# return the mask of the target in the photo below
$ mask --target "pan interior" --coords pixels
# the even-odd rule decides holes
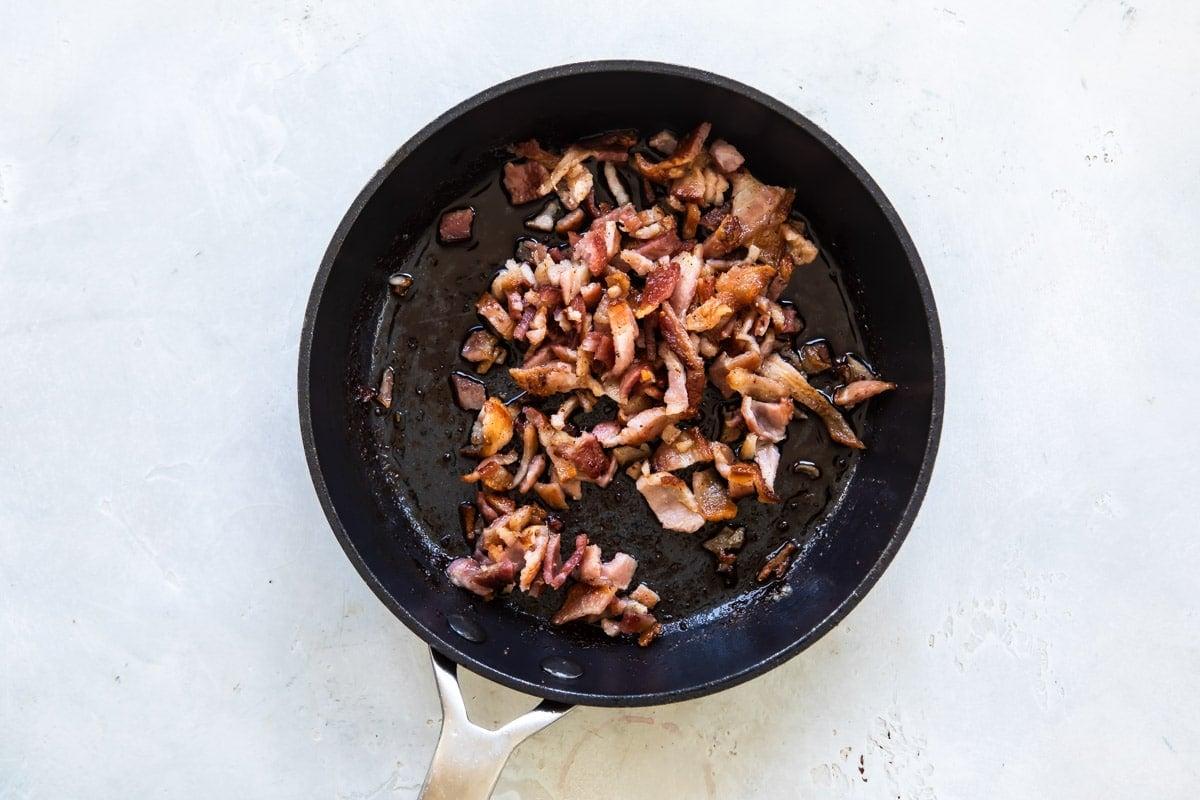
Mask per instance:
[[[621,65],[520,80],[449,113],[407,145],[362,195],[331,247],[308,318],[300,386],[307,402],[304,423],[318,487],[343,546],[380,597],[423,638],[460,662],[517,689],[568,701],[615,706],[661,702],[704,693],[750,676],[805,646],[851,606],[883,567],[906,530],[924,485],[941,375],[922,274],[911,247],[868,183],[820,134],[789,111],[717,79],[655,65]],[[626,476],[605,491],[590,486],[566,516],[568,534],[583,529],[608,553],[621,549],[639,559],[638,577],[661,593],[668,633],[648,649],[612,640],[585,626],[552,627],[544,621],[559,598],[548,592],[542,608],[524,596],[486,603],[448,584],[442,572],[449,559],[467,552],[456,507],[473,494],[458,478],[474,462],[458,457],[473,418],[451,400],[448,375],[467,366],[457,355],[466,331],[478,322],[472,305],[538,206],[510,208],[496,180],[506,144],[533,136],[554,144],[615,127],[685,130],[704,120],[741,149],[752,172],[763,181],[797,188],[796,208],[806,214],[823,252],[820,261],[798,270],[789,290],[807,324],[799,338],[828,337],[836,352],[862,352],[901,391],[853,415],[852,422],[871,448],[860,456],[830,445],[822,427],[812,418],[791,426],[777,485],[786,503],[770,507],[743,500],[734,524],[746,526],[748,541],[733,581],[721,579],[699,543],[719,525],[693,535],[663,532]],[[475,237],[465,245],[441,246],[433,234],[440,211],[464,205],[477,208]],[[786,581],[760,587],[752,575],[769,552],[788,537],[805,545]],[[360,399],[362,386],[375,386],[385,365],[396,369],[395,405],[389,412]],[[401,299],[388,292],[387,279],[397,271],[413,275],[413,288]],[[823,477],[815,481],[785,469],[800,457],[818,463]],[[515,393],[501,367],[484,378],[492,391],[508,398]],[[551,657],[569,659],[571,678],[546,669]],[[700,424],[715,429],[718,408],[712,397]]]

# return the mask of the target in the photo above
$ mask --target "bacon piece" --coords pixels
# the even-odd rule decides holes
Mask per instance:
[[[726,254],[739,247],[745,234],[744,227],[736,215],[730,213],[725,215],[703,244],[703,250],[705,257],[718,257]]]
[[[556,625],[561,625],[572,621],[602,614],[616,595],[617,589],[613,586],[592,586],[582,583],[577,583],[571,587],[563,604],[550,620]]]
[[[579,208],[575,208],[557,221],[554,225],[555,232],[560,233],[577,230],[584,220],[585,216],[583,209]]]
[[[774,267],[767,265],[738,265],[718,276],[716,280],[717,296],[736,311],[754,305],[764,292],[776,272]]]
[[[693,253],[681,253],[674,259],[679,265],[680,273],[671,300],[671,304],[677,316],[681,318],[685,316],[695,295],[701,271],[703,266],[700,257]]]
[[[626,301],[621,300],[614,303],[610,303],[608,307],[608,314],[615,352],[615,360],[611,372],[615,375],[623,375],[633,361],[638,331],[634,313]]]
[[[679,436],[669,443],[664,440],[655,451],[652,462],[655,470],[659,472],[672,472],[684,469],[699,463],[712,461],[713,453],[709,442],[697,428],[688,428],[679,432]]]
[[[730,573],[737,558],[736,552],[743,547],[745,539],[745,527],[734,527],[726,526],[715,536],[704,542],[703,547],[716,556],[718,561],[717,573]]]
[[[462,480],[467,483],[479,483],[491,491],[498,492],[508,491],[513,485],[513,476],[504,467],[516,461],[516,454],[506,454],[487,457],[472,471],[462,476]]]
[[[602,423],[594,427],[592,432],[604,447],[633,446],[648,442],[660,435],[665,427],[678,417],[669,413],[665,407],[656,406],[639,412],[629,420],[626,426],[622,429],[617,422]]]
[[[668,156],[674,153],[678,146],[678,140],[676,136],[669,131],[664,129],[650,137],[647,142],[649,146],[663,154]]]
[[[794,227],[785,223],[779,226],[779,232],[788,251],[797,264],[804,265],[815,261],[819,254],[819,250],[815,244],[807,238]]]
[[[793,542],[787,542],[772,554],[760,569],[756,576],[757,581],[761,583],[772,577],[781,578],[785,575],[792,556],[798,548]]]
[[[655,268],[646,279],[645,287],[641,293],[635,313],[636,318],[640,319],[650,314],[664,301],[671,297],[674,291],[680,275],[680,267],[677,262],[672,261]]]
[[[547,464],[547,460],[544,455],[538,454],[531,459],[529,466],[519,481],[518,492],[523,493],[527,493],[534,489],[534,487],[545,471]]]
[[[729,387],[735,392],[762,402],[777,402],[789,396],[789,388],[780,381],[740,368],[729,369],[727,380]]]
[[[535,161],[527,161],[523,163],[510,162],[505,165],[504,169],[503,184],[513,205],[522,205],[549,194],[552,187],[548,187],[543,192],[542,187],[548,178],[549,174],[546,167]]]
[[[855,434],[843,416],[822,393],[810,385],[801,373],[785,361],[776,353],[767,358],[763,363],[761,370],[762,375],[773,379],[784,385],[795,399],[820,417],[826,426],[832,439],[841,444],[857,449],[865,449],[864,445]]]
[[[668,387],[662,398],[670,414],[684,414],[688,408],[687,375],[683,364],[671,349],[664,344],[659,347],[659,354],[667,370]]]
[[[509,148],[515,155],[537,162],[548,170],[553,169],[562,157],[558,155],[543,149],[537,139],[532,139],[514,144]]]
[[[726,399],[735,392],[728,382],[729,373],[735,369],[743,369],[750,372],[755,372],[760,368],[762,361],[761,354],[755,351],[747,351],[732,357],[724,353],[719,354],[708,370],[709,378]]]
[[[896,384],[877,380],[857,380],[839,388],[834,395],[834,402],[838,405],[844,407],[851,407],[872,397],[896,388]]]
[[[674,230],[670,230],[634,248],[635,252],[653,261],[665,256],[672,256],[687,248]]]
[[[568,169],[557,189],[557,193],[565,208],[571,211],[576,210],[585,199],[592,191],[594,181],[591,171],[581,164],[577,164]]]
[[[478,380],[459,372],[451,373],[450,381],[457,405],[464,410],[481,410],[486,399],[486,387]]]
[[[652,165],[641,153],[635,153],[632,160],[635,168],[643,176],[661,183],[680,177],[685,174],[702,150],[711,129],[711,124],[704,122],[680,140],[670,156]]]
[[[699,207],[695,202],[686,204],[685,219],[681,230],[684,237],[689,239],[695,237],[700,218],[700,212]]]
[[[620,235],[615,222],[611,220],[602,222],[597,219],[591,227],[573,246],[573,256],[575,261],[587,266],[592,275],[600,276],[609,261],[619,251]]]
[[[667,472],[655,472],[638,478],[636,482],[637,489],[645,498],[651,509],[665,529],[690,533],[700,529],[706,522],[691,491],[681,479]]]
[[[731,318],[734,312],[732,307],[717,297],[711,297],[688,313],[684,321],[686,329],[690,331],[701,332],[708,331],[721,326]]]
[[[471,443],[482,457],[492,456],[509,443],[513,436],[515,413],[497,398],[493,397],[487,399],[483,404],[471,432]]]
[[[659,328],[665,342],[684,364],[687,378],[688,408],[690,414],[698,410],[705,384],[705,372],[704,363],[679,319],[670,304],[660,306],[659,316]]]
[[[656,267],[656,262],[648,258],[633,250],[624,249],[619,254],[622,261],[636,273],[640,276],[645,277],[651,273]]]
[[[590,433],[585,433],[579,437],[567,453],[567,458],[574,464],[581,474],[593,480],[600,478],[610,469],[610,457],[606,454],[594,435]]]
[[[543,571],[542,575],[544,582],[553,589],[561,588],[567,579],[580,563],[588,546],[588,538],[586,534],[577,534],[576,539],[576,548],[570,557],[560,566],[558,562],[561,545],[561,536],[554,532],[549,538],[545,555],[543,559]]]
[[[799,349],[798,354],[802,371],[810,376],[833,368],[833,359],[831,350],[828,342],[823,339],[803,344]]]
[[[493,364],[504,361],[506,355],[505,350],[500,346],[496,337],[485,329],[481,328],[472,332],[466,340],[461,350],[462,357],[467,361],[477,364],[476,370],[480,375],[488,372]]]
[[[773,502],[770,500],[763,500],[764,496],[769,497],[775,497],[774,484],[780,459],[780,452],[774,444],[758,445],[754,458],[763,484],[755,486],[759,493],[759,499],[765,502]]]
[[[471,235],[475,212],[473,208],[458,209],[446,212],[440,218],[438,230],[439,239],[444,243],[453,243],[468,240]]]
[[[509,368],[509,374],[521,389],[534,395],[543,397],[574,390],[581,387],[580,381],[572,364],[556,361],[531,367]]]
[[[566,501],[566,494],[561,484],[557,483],[535,483],[532,488],[541,500],[548,506],[557,510],[565,510],[569,507]]]
[[[724,484],[715,470],[710,468],[692,473],[692,491],[698,505],[700,513],[706,521],[720,521],[734,518],[737,513],[737,507],[731,500]]]
[[[595,586],[614,586],[621,591],[628,588],[638,565],[636,560],[622,552],[615,553],[612,559],[606,562],[602,561],[601,548],[595,545],[589,545],[584,553],[579,570],[579,581]]]
[[[512,339],[515,323],[504,308],[491,293],[484,292],[476,302],[477,311],[503,339]]]
[[[733,173],[741,167],[745,160],[736,147],[721,139],[717,139],[709,146],[709,153],[713,162],[723,173]]]
[[[686,173],[671,182],[669,192],[671,196],[685,203],[698,204],[704,200],[705,190],[704,172],[694,164]]]
[[[538,530],[534,537],[532,546],[524,551],[524,564],[520,572],[518,584],[521,591],[529,591],[534,581],[540,574],[550,535],[549,529],[544,526],[536,526]]]
[[[447,569],[447,574],[451,582],[486,599],[492,599],[496,590],[512,583],[517,574],[516,565],[508,560],[486,566],[471,558],[460,558],[451,562]]]
[[[630,198],[621,182],[614,165],[610,162],[606,162],[603,167],[603,172],[606,184],[615,201],[620,207],[630,203]]]
[[[765,402],[755,399],[749,395],[744,395],[741,404],[741,417],[749,431],[755,434],[760,442],[775,443],[782,441],[787,436],[787,426],[791,419],[794,411],[793,401],[788,396],[773,402]]]
[[[660,600],[659,595],[643,583],[640,583],[634,590],[629,593],[628,598],[633,601],[640,603],[648,609],[654,608]]]
[[[710,231],[716,230],[724,219],[731,214],[731,205],[727,203],[712,207],[701,216],[699,222],[700,226]]]
[[[575,168],[585,160],[593,155],[591,151],[577,145],[572,145],[562,156],[548,175],[539,186],[539,190],[546,194],[555,189],[559,183]]]

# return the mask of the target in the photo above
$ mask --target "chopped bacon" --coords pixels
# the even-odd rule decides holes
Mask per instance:
[[[535,161],[527,161],[523,163],[510,162],[505,165],[504,170],[503,184],[509,196],[511,204],[522,205],[549,194],[550,188],[543,191],[542,187],[548,178],[549,174],[546,167]]]
[[[716,556],[718,561],[717,572],[722,573],[731,572],[737,557],[736,553],[743,547],[745,539],[745,529],[741,527],[732,527],[726,526],[717,535],[704,542],[703,547]]]
[[[662,130],[648,138],[648,145],[663,154],[668,156],[674,153],[678,146],[678,140],[674,134],[667,130]]]
[[[608,313],[615,353],[615,360],[612,369],[612,374],[623,374],[633,361],[634,357],[636,340],[638,333],[634,312],[624,300],[609,304]]]
[[[789,396],[789,389],[780,381],[740,368],[729,369],[727,383],[732,390],[744,396],[766,403],[780,401]]]
[[[787,542],[768,558],[755,577],[761,583],[772,577],[778,579],[785,575],[791,559],[798,547],[792,542]]]
[[[655,261],[664,256],[671,256],[686,249],[686,245],[681,241],[674,230],[670,230],[634,248],[635,252],[651,260]]]
[[[711,461],[713,457],[710,443],[697,428],[689,428],[680,431],[679,436],[669,443],[663,440],[653,455],[653,467],[657,472],[672,472],[688,468],[696,464]]]
[[[486,566],[471,558],[460,558],[452,562],[447,569],[447,573],[452,583],[468,590],[486,599],[492,599],[496,590],[513,581],[517,573],[516,565],[508,560]]]
[[[787,436],[787,426],[795,410],[791,398],[785,397],[775,402],[765,402],[755,399],[750,395],[743,395],[740,411],[742,419],[748,430],[756,435],[761,442],[776,443],[781,441]]]
[[[640,153],[634,154],[632,161],[639,173],[652,180],[662,182],[680,177],[687,171],[700,153],[711,129],[711,125],[705,121],[678,142],[671,155],[658,163],[652,164]]]
[[[701,515],[699,506],[691,491],[681,479],[667,472],[655,472],[638,478],[636,485],[638,490],[645,498],[649,506],[665,529],[690,533],[700,529],[705,523],[705,518]]]
[[[462,357],[468,361],[477,364],[476,371],[481,374],[488,372],[493,364],[505,361],[505,352],[494,335],[485,329],[480,328],[469,335],[462,348],[461,353]]]
[[[706,521],[718,521],[732,519],[737,515],[737,507],[731,500],[725,486],[714,469],[709,468],[695,472],[692,476],[692,491],[698,505],[699,511]]]
[[[556,625],[561,625],[572,621],[602,614],[616,595],[617,589],[613,586],[593,586],[582,583],[577,583],[571,587],[563,604],[550,620]]]
[[[459,372],[454,372],[450,377],[451,384],[455,397],[455,401],[459,407],[465,410],[481,410],[486,399],[486,387],[478,380]]]
[[[816,374],[831,369],[833,365],[832,353],[828,342],[824,340],[820,340],[803,344],[798,351],[801,369],[808,375]]]
[[[471,432],[471,444],[482,457],[493,456],[511,440],[514,432],[515,413],[496,397],[487,399],[482,405]]]
[[[664,301],[671,297],[674,291],[680,275],[680,266],[676,261],[672,261],[655,268],[649,275],[639,298],[635,314],[638,319],[645,317],[651,313]]]
[[[558,163],[560,156],[543,149],[536,138],[513,144],[510,148],[514,155],[537,162],[549,170],[554,168]]]
[[[721,139],[717,139],[709,146],[709,153],[713,161],[722,172],[733,173],[741,167],[745,160],[736,147]]]
[[[607,455],[594,435],[587,433],[579,437],[568,452],[567,457],[577,468],[580,474],[584,475],[593,480],[600,478],[608,471],[610,464],[610,456]]]
[[[698,283],[703,264],[700,259],[695,253],[681,253],[674,259],[679,265],[679,277],[672,295],[671,304],[677,317],[683,318],[686,314],[696,293]]]
[[[468,208],[445,212],[440,219],[438,231],[439,239],[444,243],[454,243],[470,239],[476,210]]]
[[[896,384],[877,380],[858,380],[841,387],[834,393],[834,402],[838,405],[844,407],[851,407],[868,399],[896,388]]]
[[[479,313],[503,339],[512,339],[515,325],[513,320],[505,309],[491,293],[483,293],[475,304]]]
[[[550,536],[545,556],[543,562],[543,581],[553,589],[560,588],[580,564],[588,546],[588,538],[586,534],[577,534],[575,551],[559,566],[558,561],[561,545],[561,536],[556,533]]]
[[[575,208],[557,221],[554,225],[555,232],[560,233],[577,230],[584,220],[585,216],[583,209],[579,208]]]
[[[774,267],[767,265],[747,265],[733,267],[716,278],[716,290],[718,297],[734,309],[739,310],[754,305],[774,276],[776,271]]]
[[[623,429],[617,422],[602,423],[594,427],[592,432],[604,447],[633,446],[648,442],[660,435],[663,429],[675,419],[675,415],[670,414],[665,407],[653,407],[642,411],[633,416]]]
[[[580,388],[580,382],[573,365],[560,362],[552,362],[532,367],[518,368],[509,368],[509,374],[520,388],[536,396],[547,396]]]

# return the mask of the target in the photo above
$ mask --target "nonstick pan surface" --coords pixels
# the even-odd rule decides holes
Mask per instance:
[[[936,310],[919,258],[896,214],[873,181],[834,141],[794,111],[748,87],[696,70],[643,62],[595,62],[534,73],[497,86],[452,109],[407,142],[358,196],[335,235],[315,281],[302,336],[299,382],[302,432],[314,483],[334,532],[365,581],[412,630],[447,657],[514,689],[565,702],[625,706],[670,702],[717,691],[755,676],[807,647],[846,614],[879,577],[910,527],[929,479],[940,430],[944,377]],[[821,260],[798,271],[790,289],[807,324],[800,338],[828,336],[837,352],[858,351],[901,390],[856,411],[852,421],[869,446],[861,455],[832,445],[814,419],[792,426],[782,464],[801,457],[818,463],[823,477],[815,480],[781,469],[777,487],[787,501],[775,507],[742,502],[736,524],[746,526],[748,541],[733,580],[718,577],[698,535],[663,532],[628,479],[621,477],[608,492],[591,487],[566,516],[568,534],[583,529],[608,553],[620,548],[639,559],[638,576],[661,593],[665,635],[645,649],[582,625],[555,627],[545,621],[558,596],[533,601],[521,596],[487,603],[448,584],[442,571],[451,558],[466,553],[456,507],[472,493],[457,477],[470,467],[456,455],[472,419],[451,402],[447,376],[464,365],[456,355],[466,331],[478,322],[472,304],[496,267],[512,255],[513,241],[535,207],[509,208],[495,179],[507,144],[534,136],[553,144],[616,127],[686,130],[704,119],[743,152],[753,173],[768,183],[797,187],[796,208],[804,213],[822,249]],[[442,209],[470,203],[478,212],[474,239],[464,245],[441,247],[433,234]],[[802,545],[784,580],[760,585],[753,575],[766,556],[787,539]],[[396,372],[393,409],[387,411],[361,399],[389,364]],[[402,299],[388,292],[387,279],[398,271],[413,275],[413,288]],[[515,393],[501,368],[488,376],[489,388],[507,398]],[[716,425],[719,409],[710,401],[700,425]]]

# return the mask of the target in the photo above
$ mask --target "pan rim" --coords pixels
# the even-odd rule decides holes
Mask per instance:
[[[423,641],[458,664],[514,690],[561,702],[594,706],[623,707],[663,704],[696,698],[739,685],[770,670],[802,652],[835,627],[867,594],[890,564],[909,533],[928,490],[940,441],[945,399],[945,364],[939,319],[929,280],[913,241],[890,201],[867,171],[830,135],[790,106],[750,86],[718,74],[676,64],[638,60],[598,60],[572,63],[530,72],[492,86],[455,105],[413,134],[376,172],[356,196],[329,242],[315,277],[304,315],[299,351],[297,383],[301,436],[310,475],[319,501],[336,538],[358,573],[389,610]],[[687,78],[739,94],[782,116],[822,144],[867,191],[884,216],[900,244],[915,279],[925,315],[931,349],[932,371],[932,407],[926,444],[915,484],[890,540],[863,578],[831,613],[788,645],[740,670],[707,682],[660,691],[622,694],[596,694],[530,682],[492,667],[455,646],[450,640],[412,615],[371,572],[342,524],[325,481],[316,448],[310,390],[310,373],[316,318],[329,276],[347,235],[379,187],[411,153],[450,122],[497,97],[539,83],[568,76],[620,72],[636,72]]]

